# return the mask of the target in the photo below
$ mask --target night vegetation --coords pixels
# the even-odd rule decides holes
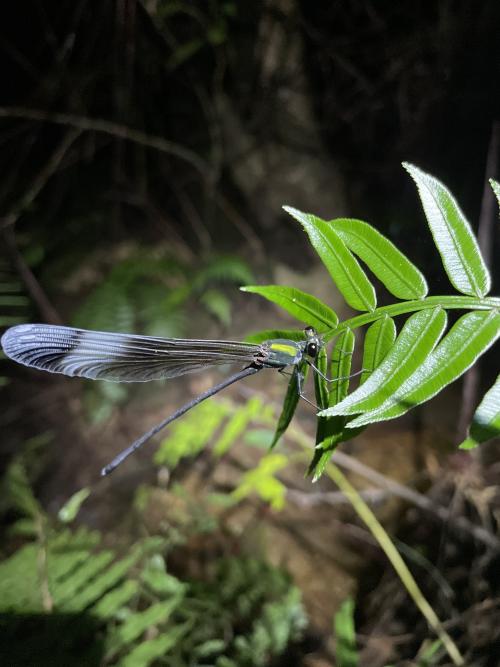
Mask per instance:
[[[103,482],[97,478],[100,468],[150,426],[224,377],[215,371],[142,386],[69,379],[32,371],[0,358],[0,532],[0,663],[5,665],[248,666],[363,667],[468,665],[486,667],[498,664],[500,540],[498,522],[500,400],[498,262],[500,5],[492,0],[476,5],[458,0],[435,3],[319,3],[278,0],[263,3],[127,0],[61,2],[7,3],[0,12],[0,165],[0,327],[35,321],[157,336],[260,341],[273,338],[304,340],[303,325],[313,326],[327,343],[313,363],[331,382],[303,363],[307,397],[320,411],[298,398],[297,380],[267,370],[193,409]]]

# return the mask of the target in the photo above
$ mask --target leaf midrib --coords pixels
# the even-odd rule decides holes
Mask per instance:
[[[341,233],[354,236],[368,251],[373,253],[377,258],[387,269],[390,273],[392,271],[397,277],[415,296],[417,299],[417,295],[413,287],[412,283],[408,281],[402,276],[400,272],[393,267],[388,267],[387,262],[384,261],[384,256],[373,246],[367,244],[367,243],[359,233],[354,232],[350,230],[346,232],[341,229]],[[394,246],[395,250],[398,249]]]
[[[458,309],[463,310],[485,310],[500,309],[500,298],[496,297],[477,297],[461,295],[437,295],[420,299],[410,300],[394,303],[387,306],[381,306],[372,311],[360,314],[341,322],[334,328],[323,334],[326,342],[348,328],[355,329],[378,320],[384,315],[395,317],[401,315],[439,306],[446,310]]]
[[[317,227],[318,232],[332,251],[338,264],[341,268],[343,273],[347,279],[347,280],[355,292],[361,302],[368,311],[373,312],[371,305],[367,302],[362,293],[358,288],[356,282],[351,279],[349,273],[344,266],[334,246],[330,241],[323,231]],[[347,251],[350,252],[350,250],[346,247]]]
[[[473,272],[473,268],[469,269],[469,265],[464,256],[461,250],[460,244],[452,226],[448,223],[448,219],[444,210],[445,207],[440,204],[439,198],[436,198],[434,194],[425,181],[423,183],[437,207],[444,221],[453,243],[454,247],[471,286],[474,290],[476,296],[481,297],[482,292],[478,289],[478,285]],[[468,238],[470,238],[469,231],[465,225],[464,230]],[[446,193],[444,197],[449,197]]]
[[[332,321],[324,319],[324,315],[320,313],[319,315],[311,309],[311,307],[302,303],[298,303],[291,297],[285,294],[282,294],[282,297],[292,303],[292,304],[305,310],[311,315],[317,319],[321,321],[328,326],[332,326]],[[318,304],[323,308],[327,307],[318,300]]]
[[[440,363],[438,358],[439,348],[441,344],[445,345],[446,339],[445,337],[436,348],[432,350],[421,366],[412,373],[402,384],[400,388],[405,384],[410,382],[411,378],[418,372],[421,372],[423,365],[438,363],[431,372],[426,374],[424,381],[419,385],[408,388],[401,393],[397,390],[380,407],[369,413],[376,415],[401,402],[420,387],[437,377],[454,363],[456,359],[462,355],[462,350],[457,349],[455,353],[447,357],[445,361]],[[492,312],[472,334],[468,345],[472,344],[475,339],[482,333],[484,329],[498,313]]]
[[[406,354],[407,357],[411,357],[414,353],[418,345],[420,345],[423,337],[424,337],[428,334],[429,330],[434,323],[437,317],[443,312],[441,308],[436,308],[434,313],[425,324],[425,327],[421,328],[413,342],[411,342]],[[401,368],[401,361],[395,358],[394,364],[388,373],[387,372],[384,376],[383,382],[371,392],[360,399],[360,403],[372,398],[374,393],[382,387],[388,387],[395,376]],[[401,384],[407,381],[412,376],[414,372],[406,376]],[[354,407],[358,404],[356,402],[349,407]],[[435,344],[436,345],[439,340],[438,338]],[[433,353],[430,351],[429,356]],[[395,346],[397,343],[396,339]]]

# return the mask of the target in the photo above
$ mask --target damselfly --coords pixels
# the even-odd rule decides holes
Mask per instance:
[[[155,426],[120,453],[100,473],[106,476],[143,444],[162,429],[192,408],[232,384],[263,369],[270,368],[282,371],[287,367],[292,367],[297,379],[298,392],[303,397],[301,366],[307,363],[318,373],[322,375],[313,363],[324,342],[312,327],[306,327],[303,340],[275,339],[267,340],[259,344],[229,341],[165,338],[86,330],[68,327],[39,324],[24,324],[9,328],[0,339],[4,353],[11,359],[27,366],[54,373],[115,382],[142,382],[176,377],[188,373],[197,372],[211,366],[227,364],[245,364],[244,368],[185,404],[167,418]]]

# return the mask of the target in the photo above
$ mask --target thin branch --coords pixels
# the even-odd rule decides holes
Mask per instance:
[[[3,229],[2,235],[8,254],[13,265],[24,284],[32,300],[36,305],[45,322],[53,324],[61,324],[62,321],[58,313],[50,301],[19,250],[15,238],[14,227],[11,225]]]
[[[14,226],[23,211],[30,206],[56,171],[70,147],[81,133],[81,129],[71,129],[66,135],[44,166],[35,177],[31,185],[20,199],[14,204],[1,222],[0,227],[5,246],[12,262],[33,301],[37,306],[45,321],[56,324],[61,324],[61,318],[43,290],[18,248],[14,230]]]
[[[389,491],[393,494],[434,515],[444,522],[448,522],[482,542],[492,549],[500,550],[500,540],[482,527],[475,525],[462,516],[455,516],[448,508],[441,505],[437,505],[428,497],[412,489],[389,478],[357,460],[342,452],[337,451],[332,458],[335,463],[362,476],[378,486]]]
[[[210,178],[211,171],[207,162],[193,151],[183,146],[155,135],[149,135],[141,131],[127,126],[102,119],[92,118],[73,114],[46,112],[42,110],[17,107],[0,107],[0,118],[18,118],[49,122],[60,125],[69,126],[85,130],[105,133],[128,140],[141,145],[146,146],[179,158],[191,164],[206,180]]]
[[[374,485],[385,490],[393,495],[401,498],[421,509],[434,515],[442,521],[450,523],[496,551],[500,551],[500,540],[494,535],[485,529],[470,522],[465,517],[457,516],[447,508],[434,502],[426,496],[382,474],[351,456],[337,450],[332,458],[334,463],[359,475],[370,481]],[[287,434],[291,440],[302,446],[310,447],[310,438],[298,425],[293,425],[288,428]],[[244,396],[252,395],[257,392],[246,386],[240,386],[240,391]],[[313,494],[317,496],[322,494]]]
[[[38,173],[35,177],[30,187],[17,202],[11,208],[2,221],[2,227],[14,225],[20,216],[33,202],[52,176],[57,170],[59,166],[70,147],[81,134],[81,130],[77,129],[73,129],[67,133],[61,143],[53,153],[43,168]]]
[[[287,489],[287,498],[302,508],[308,508],[325,504],[335,506],[339,505],[350,504],[349,500],[341,491],[309,493],[293,489]],[[392,496],[391,491],[378,488],[372,488],[359,491],[359,495],[368,503],[373,504],[377,504],[386,500]]]
[[[219,193],[217,196],[217,203],[226,217],[238,230],[242,236],[247,242],[249,246],[258,256],[262,256],[264,253],[264,245],[262,241],[252,228],[224,195]]]
[[[488,179],[497,175],[498,167],[498,152],[500,141],[500,123],[494,121],[489,144],[485,169],[485,175],[478,229],[478,241],[481,253],[487,266],[491,267],[492,261],[492,249],[493,229],[495,217],[495,198]],[[464,438],[472,418],[478,395],[480,382],[480,366],[478,361],[466,374],[463,383],[460,410],[456,436],[459,442]]]

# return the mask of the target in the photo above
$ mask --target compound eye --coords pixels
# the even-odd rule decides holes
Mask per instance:
[[[318,351],[318,347],[316,343],[312,342],[307,345],[307,354],[312,357],[316,356]]]
[[[307,337],[311,337],[315,335],[316,335],[316,333],[315,329],[311,326],[307,326],[304,330],[304,332]]]

